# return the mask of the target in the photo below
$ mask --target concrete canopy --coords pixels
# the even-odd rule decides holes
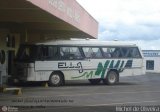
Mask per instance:
[[[98,30],[98,22],[87,13],[75,0],[2,0],[0,4],[0,28],[8,28],[13,32],[18,32],[22,30],[23,29],[27,29],[28,32],[36,32],[43,35],[44,38],[97,38]]]

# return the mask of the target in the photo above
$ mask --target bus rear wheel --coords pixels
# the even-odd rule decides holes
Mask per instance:
[[[101,80],[102,79],[89,79],[89,82],[94,85],[97,84],[99,84]]]
[[[62,74],[57,72],[53,73],[52,73],[49,79],[49,82],[50,86],[60,86],[64,84],[63,81],[64,83],[64,79]]]
[[[104,84],[113,85],[117,83],[119,78],[118,75],[115,71],[109,71],[105,79],[103,79],[103,82]]]

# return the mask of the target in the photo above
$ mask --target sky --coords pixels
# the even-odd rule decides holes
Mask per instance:
[[[101,40],[111,40],[126,41],[130,41],[133,43],[135,43],[140,46],[141,49],[146,50],[160,50],[160,0],[77,0],[78,3],[92,16],[97,20],[99,24],[98,39]]]

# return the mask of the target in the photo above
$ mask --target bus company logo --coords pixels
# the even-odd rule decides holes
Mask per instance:
[[[78,73],[83,73],[83,70],[82,63],[80,62],[72,64],[74,63],[70,62],[71,63],[63,62],[59,62],[58,64],[58,68],[65,69],[76,69],[80,72]]]
[[[97,76],[101,76],[101,78],[105,78],[106,76],[105,77],[106,71],[109,72],[106,70],[113,69],[117,69],[119,73],[122,72],[123,72],[123,70],[127,68],[131,68],[132,66],[133,60],[126,60],[128,61],[121,60],[123,61],[119,60],[115,61],[116,60],[105,60],[107,61],[103,64],[104,63],[100,62],[99,63],[95,72],[95,73],[92,71],[83,73],[82,75],[76,77],[72,77],[72,79],[77,79],[82,77],[91,78],[93,77],[93,75]],[[79,68],[81,66],[78,66],[79,64],[78,62],[77,65]],[[65,66],[67,69],[68,67],[68,66],[66,67],[66,63]],[[83,72],[78,72],[81,73]],[[63,67],[64,69],[64,66]]]

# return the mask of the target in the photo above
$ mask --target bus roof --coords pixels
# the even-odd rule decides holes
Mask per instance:
[[[69,45],[84,46],[136,46],[136,44],[130,42],[124,41],[101,41],[94,39],[96,40],[56,40],[47,42],[39,43],[35,44],[38,45]]]

